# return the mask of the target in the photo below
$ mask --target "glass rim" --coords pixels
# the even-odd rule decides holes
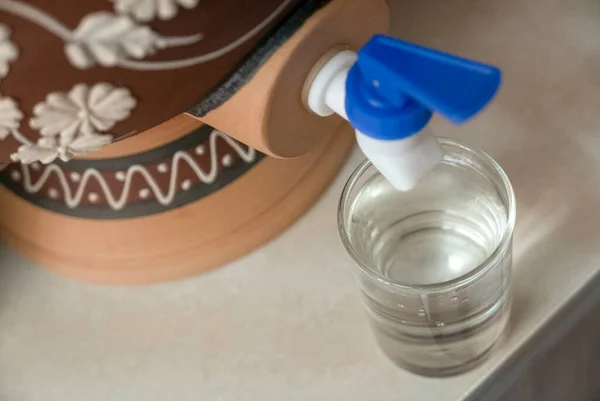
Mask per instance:
[[[438,137],[439,142],[443,146],[458,148],[477,155],[485,160],[499,177],[507,195],[507,224],[502,237],[498,245],[490,255],[474,269],[454,279],[432,284],[413,284],[390,281],[387,277],[370,268],[368,264],[363,261],[356,252],[348,237],[346,229],[346,220],[344,214],[344,209],[357,182],[372,164],[367,158],[352,172],[344,187],[338,205],[338,231],[343,244],[347,252],[362,272],[377,282],[394,288],[408,290],[430,290],[451,287],[457,287],[475,280],[484,273],[504,256],[511,241],[515,226],[516,216],[516,200],[512,185],[507,175],[498,163],[484,151],[477,149],[473,149],[461,142],[453,139]]]

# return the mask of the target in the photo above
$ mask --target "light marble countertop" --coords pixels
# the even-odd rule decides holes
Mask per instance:
[[[517,194],[518,214],[514,251],[514,314],[507,338],[485,364],[462,376],[437,380],[418,377],[395,367],[379,353],[368,329],[351,266],[339,240],[335,221],[337,202],[343,183],[362,158],[356,151],[330,189],[308,214],[271,244],[224,268],[190,280],[145,287],[101,287],[73,281],[36,268],[5,248],[0,249],[0,399],[13,401],[200,400],[354,400],[449,401],[481,398],[484,390],[499,395],[500,384],[510,386],[510,375],[525,369],[536,353],[543,350],[541,338],[554,338],[600,296],[600,227],[600,5],[597,1],[523,0],[390,0],[393,12],[393,33],[403,38],[499,65],[505,72],[505,82],[497,101],[475,121],[459,129],[437,118],[432,124],[436,134],[459,138],[494,155],[510,176]]]

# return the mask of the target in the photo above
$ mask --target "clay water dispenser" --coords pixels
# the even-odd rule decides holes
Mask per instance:
[[[107,283],[147,283],[189,276],[219,266],[249,252],[280,233],[309,208],[333,178],[354,143],[353,129],[338,116],[320,117],[304,104],[306,86],[317,66],[342,49],[359,50],[374,34],[387,32],[389,15],[385,0],[308,0],[220,1],[174,0],[155,1],[103,0],[83,1],[0,0],[0,163],[0,234],[12,247],[41,265],[79,279]]]

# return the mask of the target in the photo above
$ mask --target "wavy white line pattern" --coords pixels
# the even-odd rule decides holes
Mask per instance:
[[[141,165],[131,165],[125,173],[124,184],[120,194],[114,194],[101,173],[92,167],[82,172],[75,191],[71,191],[67,176],[60,166],[53,164],[46,166],[45,170],[37,181],[33,183],[28,165],[21,165],[22,183],[24,190],[31,194],[38,193],[47,182],[51,174],[55,174],[59,181],[65,204],[70,208],[75,208],[79,206],[85,193],[87,184],[94,178],[101,187],[103,195],[109,207],[115,210],[122,210],[127,204],[129,197],[133,178],[135,174],[140,174],[145,180],[149,189],[160,204],[166,206],[172,203],[179,189],[178,184],[179,178],[180,162],[186,162],[203,184],[213,184],[218,177],[219,165],[217,146],[217,142],[219,138],[227,142],[245,163],[250,163],[256,160],[256,151],[252,148],[246,148],[218,130],[212,130],[209,139],[209,145],[211,161],[209,172],[202,170],[192,156],[185,151],[177,151],[171,159],[170,178],[168,190],[163,192],[151,173],[149,173],[147,168]]]

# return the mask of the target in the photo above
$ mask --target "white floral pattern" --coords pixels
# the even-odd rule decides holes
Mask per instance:
[[[42,136],[52,136],[59,135],[66,140],[71,140],[80,135],[88,135],[98,132],[104,132],[112,128],[116,123],[129,117],[131,110],[136,106],[136,101],[127,88],[117,88],[108,83],[99,83],[90,88],[84,84],[78,84],[67,93],[52,93],[47,96],[46,101],[35,106],[33,110],[35,116],[30,121],[31,128],[39,130]]]
[[[171,19],[177,15],[179,7],[183,7],[188,9],[192,9],[198,5],[199,0],[112,0],[115,4],[115,9],[117,12],[130,14],[139,21],[149,21],[157,17],[163,20],[167,20]]]
[[[0,24],[0,80],[8,75],[9,69],[9,64],[17,59],[18,55],[18,50],[16,46],[10,40],[10,36],[11,32],[8,26]]]
[[[157,71],[187,68],[214,60],[238,48],[259,33],[288,7],[293,0],[284,0],[270,15],[248,32],[219,49],[185,59],[171,60],[141,60],[161,49],[195,44],[203,38],[203,33],[179,37],[163,36],[142,23],[157,18],[165,20],[173,18],[181,8],[191,9],[197,6],[201,0],[112,0],[116,12],[98,11],[85,15],[75,30],[50,14],[25,1],[15,0],[0,0],[0,12],[13,14],[43,28],[63,41],[67,58],[74,67],[83,69],[95,66],[110,67],[116,66],[136,71]],[[40,132],[40,137],[33,140],[29,139],[18,130],[24,115],[14,99],[0,95],[0,141],[10,136],[22,145],[12,156],[13,160],[29,163],[39,160],[48,163],[57,158],[65,160],[88,151],[95,150],[111,141],[113,136],[107,133],[117,122],[128,118],[136,103],[129,90],[101,82],[90,88],[83,84],[76,85],[69,93],[52,93],[46,97],[46,101],[35,106],[29,125]],[[9,27],[0,23],[0,82],[8,75],[11,63],[17,60],[19,53],[17,46],[10,41],[11,31]]]
[[[36,143],[24,143],[19,147],[18,151],[11,156],[12,160],[27,163],[38,161],[49,163],[58,158],[65,161],[92,151],[96,151],[112,141],[113,136],[109,134],[102,134],[113,127],[116,123],[129,117],[131,111],[136,105],[136,101],[127,88],[117,88],[107,83],[99,83],[90,88],[83,84],[78,84],[67,93],[50,93],[44,102],[35,106],[33,111],[35,116],[30,121],[31,128],[39,130],[41,136]]]
[[[0,96],[0,139],[3,140],[16,129],[20,126],[20,122],[23,117],[23,114],[19,108],[16,101],[14,99]]]
[[[108,83],[99,83],[90,87],[84,84],[75,85],[68,93],[57,92],[49,94],[44,101],[33,108],[33,116],[29,121],[30,128],[39,131],[40,137],[32,141],[22,134],[19,130],[24,114],[14,99],[0,95],[0,141],[11,136],[22,145],[11,155],[11,159],[25,164],[40,161],[47,164],[58,158],[65,161],[88,152],[98,150],[113,141],[113,134],[106,133],[118,122],[127,119],[137,103],[128,89],[116,87]],[[0,0],[0,11],[11,12],[35,22],[65,41],[65,51],[70,62],[77,68],[87,68],[97,64],[104,66],[115,66],[121,60],[129,58],[140,59],[155,53],[159,49],[174,46],[182,46],[196,42],[202,38],[201,34],[184,37],[164,37],[154,32],[150,27],[138,24],[127,16],[103,11],[88,14],[74,31],[49,15],[24,2]],[[8,75],[10,64],[19,57],[18,48],[10,41],[11,31],[8,26],[0,23],[0,80]],[[181,0],[181,4],[186,7],[197,1]],[[161,8],[163,14],[169,10]]]

